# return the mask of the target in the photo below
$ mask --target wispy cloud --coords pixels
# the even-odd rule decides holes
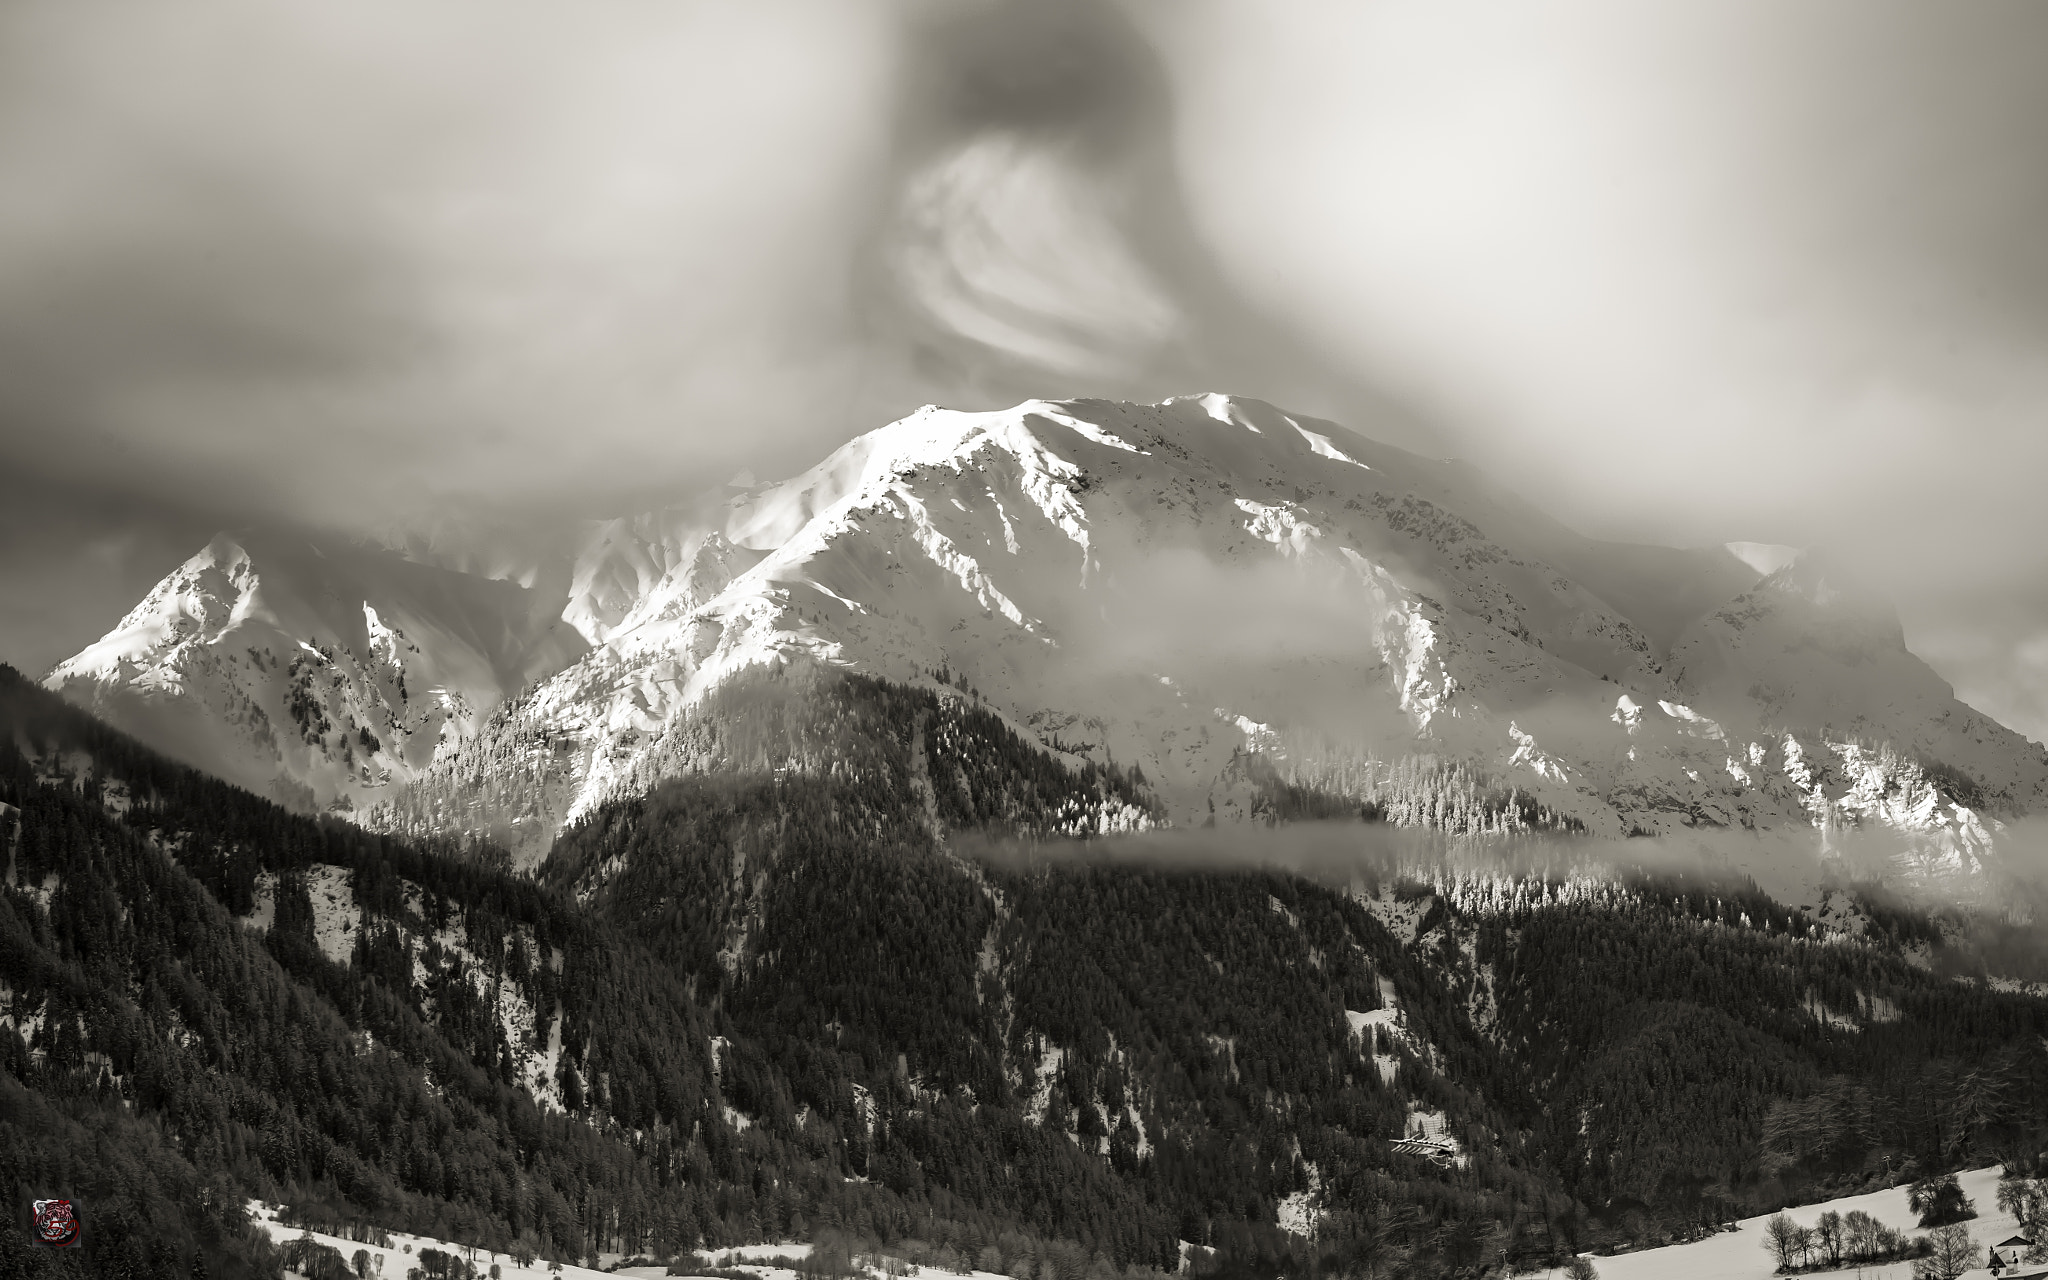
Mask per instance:
[[[1999,643],[1949,671],[1991,711],[2046,736],[2023,647],[2039,626],[1994,619],[2019,584],[2048,580],[2046,471],[2048,163],[2031,126],[2048,106],[2039,5],[1554,3],[1506,13],[1494,5],[1006,0],[801,0],[321,6],[231,0],[194,14],[21,0],[0,17],[0,464],[15,483],[77,502],[373,531],[484,514],[527,524],[656,503],[739,470],[781,475],[926,399],[975,408],[1034,395],[1157,395],[1213,388],[1261,396],[1404,445],[1470,456],[1543,504],[1606,536],[1836,544],[1889,585],[1915,638],[1960,654],[1973,626]]]

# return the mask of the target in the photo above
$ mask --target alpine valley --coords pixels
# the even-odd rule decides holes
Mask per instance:
[[[1888,604],[1821,554],[1753,544],[1687,550],[1591,541],[1461,464],[1427,460],[1254,400],[1208,395],[1150,404],[1039,400],[989,414],[926,409],[850,442],[804,474],[599,524],[559,557],[477,571],[440,552],[224,532],[168,576],[104,638],[33,683],[0,668],[0,1177],[18,1197],[60,1183],[88,1204],[99,1249],[136,1275],[338,1273],[339,1255],[279,1256],[246,1219],[251,1196],[347,1239],[398,1229],[532,1257],[668,1263],[697,1248],[800,1238],[928,1266],[1046,1280],[1167,1272],[1479,1277],[1696,1236],[1740,1216],[2000,1160],[2016,1178],[2048,1172],[2048,980],[2025,844],[2048,797],[2048,752],[1965,705],[1908,648]]]

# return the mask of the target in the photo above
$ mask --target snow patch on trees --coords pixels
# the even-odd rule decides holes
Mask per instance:
[[[1066,1057],[1066,1050],[1048,1041],[1042,1041],[1034,1074],[1034,1082],[1030,1098],[1026,1106],[1025,1115],[1028,1123],[1043,1124],[1051,1103],[1053,1092]]]
[[[1355,891],[1352,897],[1389,930],[1396,940],[1404,944],[1415,941],[1422,921],[1435,901],[1432,895],[1402,897],[1391,886],[1381,885],[1374,892]]]
[[[350,962],[363,921],[363,912],[356,902],[353,891],[353,872],[346,868],[318,863],[304,871],[303,877],[313,910],[314,937],[321,952],[329,961],[344,965]]]
[[[1313,1161],[1302,1161],[1308,1184],[1307,1188],[1290,1193],[1276,1205],[1276,1223],[1283,1232],[1307,1238],[1314,1238],[1322,1215],[1320,1171]]]
[[[264,871],[256,875],[252,896],[252,909],[249,915],[239,918],[238,923],[258,933],[267,932],[275,921],[277,878],[276,872]]]

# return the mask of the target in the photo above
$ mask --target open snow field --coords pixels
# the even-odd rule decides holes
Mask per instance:
[[[1775,1267],[1764,1245],[1763,1216],[1741,1220],[1739,1232],[1720,1234],[1701,1241],[1594,1260],[1602,1280],[1767,1280]],[[1901,1187],[1785,1210],[1801,1226],[1812,1226],[1823,1212],[1859,1209],[1914,1236],[1924,1235],[1907,1205],[1907,1188]],[[1959,1182],[1980,1215],[1966,1224],[1981,1247],[2016,1233],[2018,1223],[1997,1209],[1997,1183],[2000,1167],[1960,1173]],[[544,1259],[522,1269],[508,1256],[479,1250],[474,1261],[481,1274],[497,1263],[504,1280],[609,1280],[618,1274],[641,1280],[662,1280],[666,1267],[639,1267],[604,1273],[565,1263],[553,1273]],[[314,1239],[337,1250],[346,1262],[358,1248],[385,1255],[380,1280],[402,1280],[423,1246],[452,1253],[465,1252],[459,1245],[393,1231],[391,1248],[383,1249],[315,1232]],[[811,1248],[806,1243],[744,1245],[698,1255],[707,1267],[747,1269],[764,1280],[799,1280],[795,1271],[762,1265],[770,1257],[802,1258]],[[1817,1274],[1855,1277],[1859,1280],[1911,1280],[1911,1263],[1900,1262]],[[1005,1280],[1009,1278],[978,1271],[960,1274],[913,1266],[902,1280]],[[279,1245],[301,1233],[278,1222],[275,1207],[254,1203],[251,1211]]]
[[[763,1265],[768,1258],[804,1258],[813,1247],[807,1243],[736,1245],[718,1250],[699,1252],[697,1256],[709,1268],[749,1270],[761,1280],[799,1280],[794,1270]],[[891,1280],[1011,1280],[1007,1277],[980,1270],[958,1273],[927,1267],[910,1266]],[[665,1268],[620,1268],[615,1275],[636,1277],[640,1280],[659,1280],[666,1275]]]
[[[1602,1280],[1761,1280],[1772,1275],[1776,1266],[1765,1246],[1764,1224],[1770,1214],[1741,1220],[1739,1232],[1720,1234],[1701,1241],[1594,1260]],[[1799,1225],[1811,1227],[1823,1212],[1858,1209],[1917,1238],[1928,1233],[1914,1226],[1918,1218],[1907,1207],[1907,1187],[1901,1187],[1785,1210]],[[1979,1216],[1965,1224],[1980,1246],[1988,1246],[2017,1232],[2017,1222],[1997,1208],[1997,1183],[2000,1166],[1958,1174],[1963,1191],[1974,1203]],[[1863,1280],[1910,1280],[1911,1263],[1899,1262],[1878,1266],[1849,1266],[1838,1272],[1811,1274],[1859,1277]]]
[[[376,1280],[403,1280],[408,1269],[416,1265],[420,1249],[429,1248],[470,1258],[465,1246],[396,1231],[387,1232],[391,1245],[386,1248],[312,1231],[315,1241],[335,1249],[347,1263],[358,1249],[369,1251]],[[487,1275],[493,1263],[500,1267],[501,1280],[616,1280],[620,1275],[638,1280],[665,1280],[669,1270],[664,1266],[621,1267],[610,1273],[565,1263],[552,1272],[548,1260],[539,1258],[532,1266],[518,1267],[509,1255],[479,1249],[472,1258],[480,1275]],[[800,1280],[795,1270],[763,1265],[770,1258],[797,1259],[808,1255],[812,1247],[808,1242],[736,1246],[697,1254],[706,1268],[749,1270],[761,1280]],[[279,1207],[252,1200],[250,1208],[253,1217],[280,1246],[304,1233],[278,1221]],[[899,1280],[1011,1280],[1007,1277],[980,1271],[957,1273],[912,1266],[902,1273]],[[607,1266],[617,1265],[618,1255],[602,1255]]]
[[[465,1246],[396,1231],[387,1232],[391,1245],[385,1248],[317,1232],[311,1233],[316,1241],[337,1250],[345,1264],[351,1260],[356,1250],[367,1250],[372,1260],[372,1275],[383,1280],[405,1280],[406,1270],[417,1265],[420,1249],[429,1248],[466,1257],[470,1256]],[[550,1271],[547,1259],[537,1259],[532,1266],[519,1267],[508,1254],[477,1250],[473,1261],[480,1274],[487,1275],[492,1264],[500,1266],[502,1280],[612,1280],[607,1274],[564,1262],[558,1271]],[[279,1207],[252,1201],[252,1216],[280,1246],[304,1233],[298,1228],[288,1227],[277,1220]]]

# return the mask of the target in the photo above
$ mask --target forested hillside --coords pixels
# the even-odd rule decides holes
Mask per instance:
[[[1602,886],[1452,876],[1441,868],[1360,865],[1343,885],[1252,867],[1194,870],[1124,856],[1112,840],[994,856],[977,836],[1053,837],[1150,819],[1143,779],[1114,768],[1075,770],[1020,740],[972,698],[811,672],[771,677],[713,700],[671,741],[689,745],[671,780],[608,804],[566,831],[535,878],[509,876],[472,848],[428,848],[301,816],[167,762],[0,669],[0,801],[19,810],[1,902],[0,1173],[15,1204],[55,1186],[87,1199],[101,1256],[125,1249],[134,1274],[261,1274],[275,1265],[236,1225],[241,1196],[264,1195],[333,1221],[370,1221],[558,1257],[608,1250],[649,1255],[834,1227],[1035,1279],[1179,1265],[1184,1241],[1218,1248],[1217,1265],[1268,1274],[1317,1262],[1355,1274],[1476,1275],[1502,1257],[1531,1266],[1578,1248],[1665,1239],[1747,1210],[2048,1143],[2048,1001],[1943,979],[1904,958],[1941,936],[1913,913],[1866,902],[1861,936],[1836,936],[1750,886],[1643,878]],[[1362,816],[1248,763],[1269,815]]]
[[[692,1245],[731,1243],[833,1222],[884,1239],[918,1230],[981,1247],[1007,1228],[1018,1253],[1104,1249],[1114,1177],[1061,1142],[1038,1144],[1044,1183],[1067,1202],[1030,1216],[955,1198],[939,1187],[899,1189],[855,1176],[847,1141],[868,1098],[907,1107],[913,1095],[889,1073],[818,1066],[831,1115],[793,1115],[791,1085],[672,969],[610,931],[567,896],[455,857],[297,815],[156,756],[0,668],[0,802],[11,806],[8,875],[0,896],[1,1059],[6,1067],[4,1177],[19,1233],[28,1197],[62,1189],[89,1201],[96,1252],[132,1251],[135,1274],[186,1275],[196,1252],[209,1273],[261,1273],[272,1265],[237,1224],[241,1196],[265,1194],[338,1221],[363,1220],[566,1258],[612,1247],[665,1256]],[[307,880],[332,868],[344,872],[360,915],[348,953],[328,955]],[[1120,1264],[1171,1260],[1172,1236],[1158,1232],[1118,1254]],[[555,1066],[540,1089],[519,1068],[537,1057]]]
[[[715,768],[612,806],[566,833],[540,874],[628,927],[687,973],[770,1052],[795,1056],[822,1037],[908,1062],[923,1085],[1059,1120],[1154,1200],[1181,1205],[1183,1238],[1210,1240],[1215,1218],[1267,1221],[1268,1206],[1313,1188],[1321,1246],[1393,1232],[1414,1257],[1536,1256],[1555,1241],[1663,1239],[1762,1206],[2048,1144],[2048,1001],[1937,976],[1942,931],[1869,885],[1842,886],[1836,904],[1861,923],[1856,934],[1766,897],[1753,883],[1643,874],[1592,889],[1535,878],[1455,876],[1446,866],[1361,864],[1341,888],[1265,871],[1179,871],[1118,858],[1115,843],[1031,862],[961,859],[959,833],[1001,824],[982,811],[948,808],[961,735],[923,730],[973,713],[971,705],[845,680],[746,719],[748,743]],[[1467,1162],[1448,1175],[1388,1148],[1419,1116],[1440,1115]],[[1294,811],[1344,812],[1311,791],[1293,796]],[[1260,1133],[1299,1148],[1296,1167],[1259,1146]],[[712,742],[722,722],[715,712],[694,732]]]

